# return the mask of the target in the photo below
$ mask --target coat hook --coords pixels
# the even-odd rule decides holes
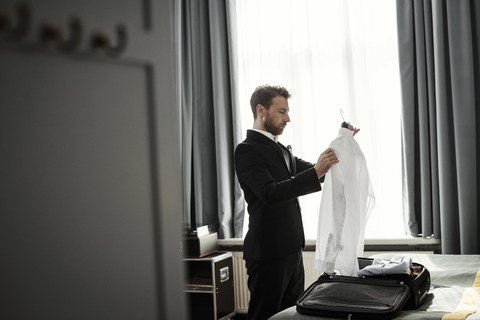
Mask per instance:
[[[42,24],[41,31],[41,39],[44,44],[58,49],[65,52],[70,52],[76,49],[81,42],[82,34],[82,24],[80,18],[75,17],[70,20],[69,27],[69,36],[67,40],[64,39],[61,31],[59,25],[52,21],[47,21]]]
[[[41,33],[40,37],[43,44],[54,47],[58,46],[61,41],[62,43],[62,37],[59,25],[52,21],[47,21],[42,24],[40,31]]]
[[[92,50],[103,53],[108,56],[115,57],[121,54],[125,50],[127,43],[127,31],[126,27],[122,25],[118,25],[116,29],[117,37],[117,42],[115,46],[112,46],[108,37],[102,32],[98,31],[93,34],[91,42]]]
[[[59,45],[59,49],[66,52],[70,52],[76,49],[79,45],[81,41],[83,33],[82,30],[82,24],[81,20],[77,17],[73,17],[70,21],[69,26],[69,31],[70,31],[68,40],[62,42],[60,46]]]
[[[16,25],[18,26],[11,30],[11,36],[12,40],[20,40],[25,37],[28,33],[30,29],[31,25],[31,16],[30,7],[26,4],[23,3],[18,6],[17,11],[18,24]]]
[[[3,38],[6,34],[8,29],[9,23],[7,15],[1,10],[0,11],[0,38]]]
[[[24,38],[28,33],[30,29],[31,25],[31,18],[30,7],[26,4],[23,3],[18,5],[16,11],[17,21],[17,25],[13,26],[7,14],[0,10],[0,37],[10,41],[15,42],[20,40]]]

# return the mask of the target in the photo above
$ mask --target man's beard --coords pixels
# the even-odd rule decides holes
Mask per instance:
[[[267,132],[271,133],[272,135],[277,136],[282,134],[284,128],[280,126],[275,126],[275,125],[271,120],[267,112],[267,115],[264,122],[264,126]]]

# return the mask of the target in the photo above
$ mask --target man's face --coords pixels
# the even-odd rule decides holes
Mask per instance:
[[[287,124],[290,120],[288,113],[289,113],[289,108],[287,99],[281,96],[276,96],[278,97],[273,98],[272,103],[269,110],[266,110],[266,115],[263,124],[267,132],[269,132],[275,136],[281,135]]]

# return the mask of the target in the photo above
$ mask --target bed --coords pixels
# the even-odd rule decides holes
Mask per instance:
[[[450,255],[428,254],[408,254],[414,262],[422,263],[429,270],[431,277],[431,287],[427,297],[425,303],[416,310],[403,311],[394,319],[404,319],[439,320],[446,314],[454,312],[459,304],[466,289],[471,288],[480,269],[480,255]],[[303,315],[297,312],[295,306],[279,312],[269,319],[274,320],[329,320],[334,318],[319,317]],[[466,320],[480,320],[480,312],[478,309],[477,312],[467,317]],[[388,259],[393,255],[389,254],[378,254],[371,257],[378,258]],[[480,295],[477,293],[474,299],[478,303],[480,303]]]

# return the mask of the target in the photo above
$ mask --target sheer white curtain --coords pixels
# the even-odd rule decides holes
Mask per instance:
[[[286,145],[291,144],[296,155],[314,163],[320,154],[336,136],[342,120],[340,109],[344,111],[345,119],[361,129],[356,138],[365,154],[376,198],[376,205],[370,217],[366,232],[366,238],[388,238],[405,236],[402,212],[400,126],[400,97],[395,0],[328,0],[237,0],[237,7],[239,58],[239,84],[243,134],[253,125],[253,119],[249,105],[250,96],[256,86],[264,84],[285,86],[291,93],[290,110],[291,121],[279,140]],[[301,201],[306,239],[316,239],[316,234],[319,205],[322,192],[302,197]]]

